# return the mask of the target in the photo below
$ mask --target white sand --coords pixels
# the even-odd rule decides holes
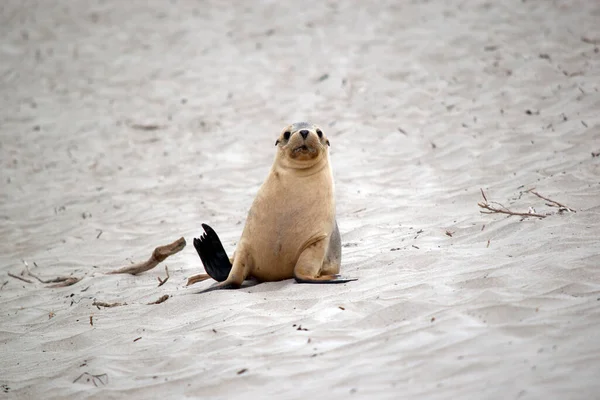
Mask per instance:
[[[600,53],[600,8],[598,1],[519,1],[323,2],[143,1],[38,1],[3,0],[0,4],[0,286],[0,332],[0,398],[38,399],[185,398],[255,398],[592,399],[600,394],[600,158],[590,154],[600,150]],[[215,228],[232,253],[249,206],[271,163],[276,135],[284,125],[306,119],[322,125],[331,138],[340,225],[344,244],[344,274],[360,279],[345,285],[299,285],[290,280],[240,290],[196,295],[208,282],[185,288],[186,278],[204,270],[191,243],[204,221]],[[165,277],[163,265],[140,276],[104,275],[107,270],[147,259],[154,247],[184,236],[189,246],[166,261],[172,278],[158,289],[156,277]],[[518,211],[557,212],[538,197],[520,192],[530,187],[577,210],[538,219],[479,214],[480,188],[492,199]],[[57,289],[21,282],[6,275],[23,271],[22,259],[42,278],[73,274],[85,278],[74,286]],[[72,382],[84,372],[109,376],[105,385],[82,379]],[[128,306],[98,310],[92,300],[128,302]],[[160,124],[156,131],[135,130],[135,124]],[[145,305],[164,294],[173,296],[162,305]]]

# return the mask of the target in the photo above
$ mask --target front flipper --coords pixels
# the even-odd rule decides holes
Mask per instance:
[[[322,275],[316,278],[310,277],[295,276],[296,283],[309,283],[328,284],[332,284],[345,283],[358,280],[358,278],[346,278],[339,275]]]
[[[216,290],[238,289],[242,286],[241,285],[237,283],[221,282],[223,283],[215,284],[215,285],[200,291],[196,293],[199,294],[210,292]]]
[[[297,283],[324,283],[333,284],[350,282],[358,279],[356,278],[345,278],[336,273],[339,272],[339,261],[341,257],[334,257],[330,260],[324,260],[329,243],[326,239],[320,239],[311,244],[302,251],[294,269],[294,277]]]
[[[222,282],[226,280],[232,268],[231,262],[227,255],[219,238],[215,231],[209,226],[205,224],[201,224],[205,231],[205,233],[199,238],[194,238],[193,243],[208,275],[217,281]]]

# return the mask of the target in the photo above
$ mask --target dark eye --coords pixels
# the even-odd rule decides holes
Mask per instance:
[[[322,138],[323,134],[323,133],[320,129],[316,129],[318,130],[316,131],[319,138]]]
[[[291,133],[289,131],[285,131],[283,136],[285,141],[289,140]]]

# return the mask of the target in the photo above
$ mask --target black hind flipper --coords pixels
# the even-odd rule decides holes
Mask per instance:
[[[208,275],[217,281],[222,282],[226,280],[231,270],[232,265],[216,232],[209,226],[205,224],[201,224],[205,231],[205,233],[198,238],[194,238],[193,243]]]

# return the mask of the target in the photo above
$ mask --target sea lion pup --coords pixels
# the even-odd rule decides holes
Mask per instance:
[[[239,288],[245,279],[254,278],[260,282],[275,281],[294,278],[298,283],[344,283],[357,279],[340,277],[341,253],[341,239],[336,219],[333,176],[329,158],[330,142],[319,127],[305,122],[299,122],[286,127],[281,133],[275,143],[277,150],[271,170],[258,192],[248,214],[245,226],[233,257],[229,259],[216,233],[207,224],[202,224],[205,234],[193,241],[207,273],[220,283],[206,290]]]

